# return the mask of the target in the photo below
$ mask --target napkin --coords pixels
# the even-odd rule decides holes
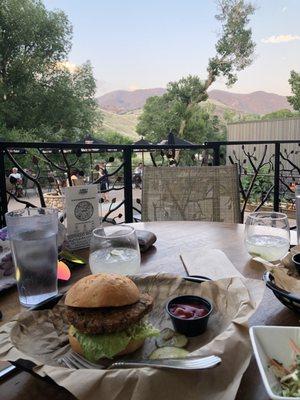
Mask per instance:
[[[207,277],[213,280],[215,280],[236,277],[243,278],[243,275],[236,269],[228,258],[221,250],[217,249],[211,249],[205,248],[200,250],[190,251],[188,253],[184,252],[180,256],[186,271],[188,275],[198,275]]]

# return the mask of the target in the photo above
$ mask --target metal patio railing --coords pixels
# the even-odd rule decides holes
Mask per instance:
[[[181,165],[218,165],[228,163],[234,163],[238,165],[241,200],[241,209],[242,217],[248,209],[257,210],[263,207],[268,207],[276,211],[287,209],[290,213],[294,213],[294,190],[295,184],[300,183],[300,139],[285,141],[245,141],[223,142],[206,142],[201,144],[185,145],[122,145],[51,142],[47,143],[41,142],[0,142],[0,225],[5,226],[4,214],[8,211],[8,202],[13,198],[25,207],[35,206],[26,198],[18,198],[11,188],[8,176],[12,167],[17,167],[26,182],[31,182],[30,187],[35,189],[41,206],[45,206],[45,186],[48,179],[59,173],[72,186],[71,173],[74,168],[80,166],[86,170],[91,177],[90,184],[101,184],[102,177],[93,180],[93,164],[98,157],[113,160],[109,175],[112,182],[111,186],[107,191],[114,193],[123,191],[123,199],[118,202],[113,197],[107,213],[103,217],[104,221],[115,223],[119,222],[133,222],[140,211],[141,205],[141,199],[133,200],[133,163],[137,152],[150,153],[149,162],[156,166],[172,164]],[[123,213],[117,213],[122,209]]]

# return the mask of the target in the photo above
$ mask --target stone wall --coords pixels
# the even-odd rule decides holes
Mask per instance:
[[[55,192],[51,192],[49,193],[45,193],[44,196],[46,207],[53,208],[55,208],[62,211],[64,208],[65,200],[65,196],[63,195],[58,194]]]

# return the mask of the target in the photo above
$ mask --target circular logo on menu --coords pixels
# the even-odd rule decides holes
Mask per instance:
[[[92,217],[94,209],[93,205],[90,202],[86,201],[80,201],[76,206],[74,212],[76,218],[81,221],[86,221]]]

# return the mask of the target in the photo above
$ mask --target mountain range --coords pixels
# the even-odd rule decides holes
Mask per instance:
[[[209,98],[209,102],[222,109],[230,109],[239,113],[254,114],[264,114],[276,111],[282,109],[291,109],[291,107],[287,101],[286,97],[274,93],[270,93],[262,91],[257,91],[246,94],[234,93],[221,90],[212,90],[208,92]],[[154,88],[152,89],[141,89],[132,91],[120,90],[113,91],[100,96],[97,100],[100,107],[102,109],[113,113],[122,114],[143,108],[144,105],[147,99],[152,96],[160,96],[164,94],[167,89],[161,88]]]

